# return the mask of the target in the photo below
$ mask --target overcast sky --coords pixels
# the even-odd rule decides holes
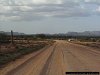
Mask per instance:
[[[19,32],[30,33],[65,33],[69,31],[99,31],[100,29],[100,0],[0,0],[0,31],[9,31],[11,30]]]

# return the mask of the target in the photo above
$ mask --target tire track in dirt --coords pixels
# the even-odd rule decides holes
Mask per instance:
[[[41,72],[40,71],[40,75],[46,75],[48,68],[49,65],[52,60],[52,55],[53,57],[54,52],[57,45],[55,45],[55,47],[54,47],[52,52],[48,59],[47,60]]]
[[[14,69],[8,72],[6,75],[12,75],[18,70],[23,67],[30,62],[35,58],[47,50],[50,46],[46,46],[48,47],[43,48],[39,53],[29,59],[25,62],[20,65]]]
[[[66,46],[66,50],[64,52],[66,63],[68,63],[69,67],[68,71],[77,71],[75,72],[79,71],[80,73],[80,71],[84,72],[85,71],[91,71],[89,72],[93,71],[91,72],[96,71],[100,71],[99,69],[100,69],[98,65],[100,62],[100,56],[99,58],[100,55],[98,51],[96,55],[95,51],[97,50],[94,50],[91,48],[86,47],[78,45],[67,43]]]

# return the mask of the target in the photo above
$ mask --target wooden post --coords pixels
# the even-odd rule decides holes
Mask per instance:
[[[1,37],[0,37],[0,52],[1,52]],[[0,35],[1,36],[1,35]]]
[[[11,44],[14,44],[13,37],[13,31],[11,29]]]
[[[1,51],[1,42],[0,44],[0,53]]]

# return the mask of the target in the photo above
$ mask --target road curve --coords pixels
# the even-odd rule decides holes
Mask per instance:
[[[1,72],[2,74],[3,75],[66,75],[65,72],[87,72],[85,71],[94,72],[100,72],[100,50],[98,50],[88,47],[80,45],[74,44],[69,43],[65,41],[56,41],[56,43],[54,45],[47,48],[46,48],[40,52],[33,56],[22,64],[13,69],[6,71],[4,72],[6,73],[2,73],[2,70],[4,69],[0,70],[0,74]],[[15,62],[17,62],[16,60]]]

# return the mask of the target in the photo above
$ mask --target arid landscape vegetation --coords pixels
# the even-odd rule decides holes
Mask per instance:
[[[2,33],[0,35],[0,74],[5,75],[65,75],[66,72],[100,72],[100,65],[99,67],[100,59],[100,39],[99,37],[89,36],[70,36],[55,34],[44,34],[26,35],[14,35],[13,31],[12,30],[10,35],[9,35]]]
[[[48,45],[49,45],[49,46],[53,44],[54,41],[43,39],[40,37],[38,37],[42,35],[40,35],[35,38],[31,37],[33,36],[24,35],[14,36],[12,35],[0,34],[0,67],[3,67],[1,66],[11,61],[17,60],[16,59],[21,57],[23,55],[30,54],[28,53],[34,52],[43,48]]]

